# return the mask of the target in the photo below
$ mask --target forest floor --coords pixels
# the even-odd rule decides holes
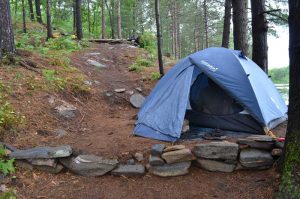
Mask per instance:
[[[14,107],[26,117],[26,124],[20,132],[5,135],[4,141],[16,147],[22,149],[37,146],[55,146],[69,144],[78,152],[89,153],[110,158],[117,158],[123,162],[137,152],[143,153],[146,160],[151,145],[160,142],[153,140],[131,136],[138,110],[132,107],[129,102],[130,95],[126,93],[115,93],[114,89],[123,88],[137,92],[136,88],[141,88],[144,96],[148,95],[156,82],[151,79],[151,72],[156,71],[156,68],[147,68],[142,72],[129,72],[128,68],[136,59],[141,54],[141,50],[128,45],[93,44],[89,48],[70,54],[71,65],[79,69],[73,74],[82,74],[90,86],[90,94],[75,95],[68,92],[41,90],[31,90],[22,86],[18,86],[19,80],[14,76],[18,73],[33,76],[32,82],[25,81],[26,85],[30,85],[35,81],[39,81],[40,77],[33,72],[20,67],[12,68],[0,68],[1,81],[12,81],[13,91],[9,98]],[[141,178],[134,178],[116,177],[108,175],[92,178],[78,176],[65,172],[55,175],[35,170],[31,171],[17,168],[16,179],[9,184],[17,190],[18,198],[85,198],[89,199],[102,198],[233,198],[256,198],[272,198],[278,187],[279,174],[273,169],[258,171],[236,171],[232,173],[218,173],[205,171],[195,167],[191,167],[189,175],[170,178],[162,178],[148,174]],[[74,119],[65,119],[58,117],[53,109],[57,102],[63,100],[77,107],[78,113]],[[26,57],[47,67],[51,68],[48,61],[29,53]],[[95,60],[108,66],[100,69],[90,64],[87,60]],[[58,136],[55,132],[58,128],[66,131],[66,135]],[[198,141],[186,141],[182,143],[190,148]],[[169,63],[168,68],[173,64]]]

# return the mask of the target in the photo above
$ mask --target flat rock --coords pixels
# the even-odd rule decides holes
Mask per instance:
[[[54,174],[60,173],[64,168],[61,164],[57,164],[55,167],[45,166],[34,166],[35,169],[46,172]]]
[[[110,173],[113,175],[122,176],[134,177],[137,176],[143,176],[145,173],[145,167],[143,165],[139,164],[134,164],[136,165],[120,165]]]
[[[134,156],[137,161],[140,162],[144,160],[144,157],[142,153],[135,153],[135,155]]]
[[[238,144],[225,141],[221,141],[223,142],[217,142],[203,143],[195,145],[194,150],[195,155],[199,158],[213,159],[230,160],[235,160],[237,159],[239,147]]]
[[[267,150],[271,150],[275,147],[274,146],[273,142],[259,141],[254,141],[256,140],[245,138],[247,139],[242,138],[240,139],[238,139],[237,143],[240,144],[247,145],[251,148],[263,149]]]
[[[80,155],[76,157],[61,158],[60,161],[64,166],[72,172],[79,175],[86,176],[101,176],[112,170],[117,166],[118,162],[117,160],[113,159],[112,160],[93,155]]]
[[[273,158],[269,152],[263,150],[253,149],[245,149],[241,151],[240,156],[240,162],[242,165],[243,166],[249,168],[254,168],[265,167],[267,168],[272,166],[273,164]]]
[[[283,151],[281,148],[274,148],[271,153],[272,155],[273,156],[278,157],[282,155]]]
[[[122,93],[126,91],[126,89],[124,88],[121,88],[113,90],[117,93]]]
[[[57,160],[55,159],[28,159],[28,163],[29,161],[32,165],[41,166],[56,167],[57,163]]]
[[[214,172],[216,171],[221,172],[233,172],[236,166],[235,164],[228,164],[221,161],[212,160],[206,159],[197,159],[197,165],[206,170]]]
[[[137,108],[141,108],[145,100],[145,97],[143,95],[136,93],[134,94],[130,97],[130,102],[133,107]]]
[[[176,151],[177,150],[185,149],[185,146],[183,145],[174,145],[172,146],[167,146],[164,150],[164,152]]]
[[[54,108],[55,109],[59,116],[67,118],[74,118],[76,115],[77,108],[74,106],[70,104],[66,103],[63,104]]]
[[[15,151],[10,154],[9,155],[10,158],[19,159],[26,159],[53,158],[67,157],[71,155],[72,154],[72,150],[71,146],[67,145],[66,146],[52,147],[38,147],[30,149],[23,150],[19,150]]]
[[[128,160],[127,159],[127,164],[130,165],[134,165],[135,164],[135,160],[132,158]]]
[[[266,135],[252,135],[246,138],[247,139],[251,139],[256,141],[265,142],[272,142],[273,140],[274,139],[270,136]]]
[[[156,156],[150,155],[149,158],[149,164],[152,166],[160,166],[165,164],[164,160],[158,156]]]
[[[155,175],[163,177],[179,176],[183,175],[188,174],[190,166],[191,166],[191,162],[190,161],[188,162],[183,162],[171,164],[167,164],[160,166],[150,166],[149,168],[149,172]]]
[[[138,87],[134,89],[138,90],[136,91],[142,92],[142,88]]]
[[[163,149],[164,150],[166,146],[163,144],[156,144],[152,145],[150,153],[151,153],[151,155],[155,156],[159,156],[163,153]]]
[[[89,59],[88,58],[87,63],[94,66],[98,68],[106,68],[107,66],[106,65],[94,60]]]
[[[190,149],[183,149],[179,150],[173,151],[163,153],[162,156],[163,159],[169,164],[173,163],[182,162],[190,161],[194,159],[194,157]]]

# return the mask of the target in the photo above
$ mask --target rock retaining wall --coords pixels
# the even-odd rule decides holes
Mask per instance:
[[[11,147],[6,147],[11,150],[9,157],[15,159],[17,165],[23,168],[30,169],[34,168],[43,171],[53,173],[60,173],[64,168],[75,174],[86,176],[101,176],[109,173],[116,176],[125,176],[132,177],[143,176],[146,172],[145,166],[141,162],[145,163],[148,172],[154,175],[165,177],[184,175],[188,173],[192,163],[202,169],[214,172],[231,172],[242,169],[267,169],[271,167],[276,159],[280,157],[284,143],[277,142],[268,136],[255,136],[239,139],[235,142],[221,141],[196,144],[191,151],[183,145],[179,145],[167,146],[163,144],[154,144],[150,150],[149,158],[145,160],[142,153],[137,153],[125,163],[119,163],[117,159],[108,159],[93,155],[74,155],[71,146],[47,147],[38,147],[30,149],[22,150],[11,149]]]

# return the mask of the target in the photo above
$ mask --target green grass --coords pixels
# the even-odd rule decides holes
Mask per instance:
[[[161,76],[160,73],[156,72],[152,72],[151,74],[151,78],[152,80],[156,80],[160,79]]]

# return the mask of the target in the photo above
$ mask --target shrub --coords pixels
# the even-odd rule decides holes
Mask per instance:
[[[152,80],[156,80],[160,79],[161,76],[160,73],[156,72],[152,72],[151,74],[151,78]]]
[[[152,57],[155,57],[156,53],[156,41],[155,36],[154,34],[149,32],[146,32],[140,36],[140,47],[145,49],[149,52]]]
[[[6,153],[5,149],[3,145],[0,145],[0,171],[5,175],[12,173],[16,172],[15,171],[15,168],[13,164],[14,163],[14,159],[12,159],[8,160],[6,157]]]

